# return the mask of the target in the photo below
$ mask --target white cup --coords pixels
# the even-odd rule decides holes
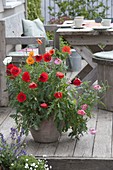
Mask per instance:
[[[111,24],[111,19],[102,19],[102,23],[101,21],[102,26],[110,26]]]
[[[74,25],[77,27],[81,27],[83,23],[84,19],[84,17],[82,16],[78,16],[74,18]]]

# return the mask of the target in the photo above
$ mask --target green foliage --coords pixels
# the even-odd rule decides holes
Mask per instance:
[[[101,2],[97,0],[82,0],[70,1],[66,1],[66,0],[62,2],[59,0],[54,0],[55,4],[58,6],[59,10],[58,12],[54,12],[54,7],[49,7],[48,6],[50,15],[56,18],[61,18],[63,16],[68,16],[72,19],[76,16],[84,16],[84,18],[89,19],[95,19],[97,17],[105,17],[106,15],[107,10],[109,9],[107,5],[106,7],[102,1]]]
[[[10,170],[30,170],[28,169],[37,170],[49,170],[49,167],[45,160],[36,159],[34,156],[30,155],[24,155],[20,157],[19,158],[17,161],[12,164],[11,163]]]
[[[4,168],[3,169],[3,170],[7,169],[14,170],[30,170],[28,169],[37,170],[47,170],[51,169],[51,166],[49,167],[46,160],[45,159],[39,160],[41,159],[36,159],[36,158],[30,155],[26,155],[25,149],[26,145],[26,143],[24,143],[24,137],[23,139],[24,131],[25,130],[18,132],[18,130],[14,128],[11,128],[10,135],[7,141],[2,133],[0,133],[0,167]]]
[[[1,132],[0,135],[0,165],[5,168],[8,168],[13,162],[17,161],[17,157],[21,156],[25,154],[26,154],[24,150],[25,146],[26,146],[25,143],[22,143],[22,137],[23,133],[21,130],[20,134],[17,130],[18,129],[12,128],[11,127],[10,137],[9,135],[8,141],[6,141],[3,134]]]
[[[41,0],[27,0],[27,7],[28,19],[31,20],[37,19],[39,17],[42,21],[43,19],[41,15]]]
[[[104,84],[101,88],[99,85],[95,88],[90,86],[89,82],[81,82],[81,80],[77,78],[73,81],[67,79],[66,74],[67,67],[65,63],[66,63],[66,59],[70,53],[70,46],[64,46],[61,51],[57,50],[51,50],[47,52],[42,57],[41,55],[33,56],[33,52],[29,54],[26,64],[20,66],[19,68],[13,65],[8,64],[7,68],[8,80],[9,87],[8,89],[11,95],[10,98],[10,105],[14,108],[16,108],[16,114],[12,115],[12,116],[16,122],[18,128],[24,128],[27,135],[30,128],[38,128],[43,120],[49,119],[49,117],[53,117],[58,129],[60,129],[62,121],[63,125],[62,131],[66,131],[71,128],[70,136],[73,136],[77,138],[85,132],[87,131],[87,122],[92,116],[92,112],[91,112],[93,108],[101,99],[99,94],[105,92]],[[85,109],[81,109],[84,105],[87,106]],[[22,94],[20,97],[20,93],[24,93],[24,97]],[[31,88],[32,83],[35,85]],[[27,76],[22,76],[25,74]],[[44,73],[44,76],[41,74]]]

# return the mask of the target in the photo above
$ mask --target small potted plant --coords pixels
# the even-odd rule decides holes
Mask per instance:
[[[17,161],[11,164],[10,169],[11,170],[48,170],[52,168],[52,167],[48,165],[46,160],[44,159],[36,159],[34,156],[30,155],[22,155],[24,156],[20,156]]]
[[[69,136],[79,138],[83,133],[87,131],[87,122],[92,116],[92,109],[97,103],[101,101],[100,94],[106,91],[106,87],[103,85],[90,86],[89,82],[83,82],[77,77],[72,81],[66,77],[67,66],[66,65],[66,58],[70,55],[71,51],[70,46],[65,46],[60,50],[62,51],[53,49],[49,51],[42,55],[39,54],[35,55],[31,51],[27,59],[23,59],[24,63],[18,67],[12,63],[12,59],[10,56],[3,61],[6,66],[6,70],[8,82],[8,88],[10,95],[10,103],[9,103],[12,108],[16,108],[16,112],[12,117],[14,118],[17,125],[18,129],[23,128],[27,135],[30,130],[35,140],[39,142],[53,142],[57,141],[62,131],[66,132],[70,127],[71,129]],[[38,135],[35,134],[37,131]]]

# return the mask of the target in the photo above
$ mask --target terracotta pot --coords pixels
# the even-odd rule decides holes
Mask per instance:
[[[46,120],[42,122],[39,129],[37,130],[36,130],[32,128],[30,129],[32,130],[30,130],[35,142],[44,143],[50,143],[58,141],[59,138],[61,133],[58,131],[56,126],[54,122],[52,117],[48,120]]]

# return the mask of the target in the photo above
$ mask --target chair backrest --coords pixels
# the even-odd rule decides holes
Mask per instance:
[[[23,11],[22,12],[12,15],[3,19],[5,22],[5,33],[6,37],[10,37],[21,36],[23,33],[22,19],[26,18],[25,17],[25,15]]]

